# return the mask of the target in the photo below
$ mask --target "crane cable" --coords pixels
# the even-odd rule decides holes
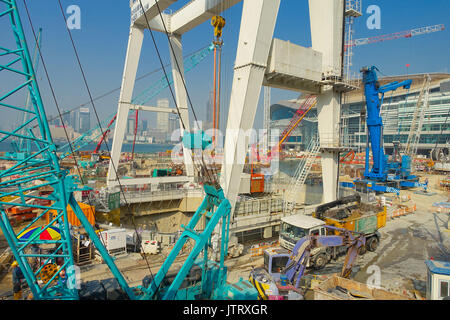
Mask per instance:
[[[80,59],[71,32],[66,23],[65,23],[68,34],[73,47],[76,59],[82,75],[85,86],[87,91],[100,129],[103,136],[104,133],[93,99]],[[134,216],[131,212],[130,208],[130,204],[127,200],[122,186],[118,175],[117,169],[113,161],[111,161],[113,169],[116,175],[116,179],[119,185],[120,191],[122,192],[125,203],[128,210],[127,216],[130,217],[136,233],[141,250],[142,248],[142,242],[140,234],[138,233],[136,224],[134,220]],[[67,21],[63,7],[60,0],[58,0],[59,5],[64,22]],[[147,258],[145,254],[143,256],[151,276],[153,277],[153,273]],[[105,144],[110,155],[112,154],[106,142]],[[87,200],[91,203],[89,196]],[[96,224],[97,230],[98,228]]]
[[[162,67],[164,75],[169,85],[169,89],[172,97],[174,101],[180,120],[184,130],[186,130],[187,127],[183,120],[175,95],[172,88],[166,71],[164,67],[163,61],[154,36],[143,5],[141,0],[138,0],[149,31],[160,63]],[[157,1],[155,1],[156,6],[167,38],[169,43],[169,46],[179,73],[181,74],[181,68],[175,53],[166,25],[162,16],[162,12]],[[200,174],[204,172],[208,177],[209,181],[214,184],[217,184],[217,180],[214,173],[211,172],[205,164],[203,152],[201,152],[201,156],[200,171],[198,168],[197,170]],[[185,90],[188,101],[196,123],[198,123],[198,119],[195,112],[189,92],[188,92],[184,77],[182,76],[181,78],[183,86]],[[192,154],[193,163],[195,163],[195,158]]]
[[[63,118],[60,110],[58,101],[48,72],[44,58],[42,54],[41,50],[32,20],[25,0],[23,0],[24,7],[26,11],[27,17],[30,24],[32,33],[35,41],[36,47],[39,52],[40,60],[41,60],[46,77],[50,90],[62,124],[63,124],[63,128],[67,141],[70,143],[70,140],[68,135],[67,130],[64,124]],[[72,153],[76,168],[82,184],[84,185],[83,178],[81,174],[81,171],[77,162],[75,153],[71,145],[70,145],[71,153]],[[91,207],[93,206],[88,197]],[[59,163],[54,164],[59,167]],[[102,238],[102,242],[105,243],[103,239]],[[49,138],[51,139],[51,134]],[[100,235],[102,237],[101,232]],[[44,132],[41,133],[44,134]]]
[[[122,88],[120,87],[113,89],[106,92],[96,97],[94,97],[93,101],[96,101],[106,97],[120,90]],[[85,106],[91,103],[90,99],[89,101],[83,103],[75,107],[71,108],[67,111],[62,111],[62,116],[64,116]],[[162,70],[162,68],[158,68],[143,74],[143,75],[136,78],[136,82],[144,79],[157,72]],[[210,46],[209,44],[201,48],[183,56],[183,58],[187,58],[192,56],[196,54],[209,47]],[[55,120],[60,118],[58,114],[57,116],[53,116],[47,119],[48,122]],[[166,67],[170,66],[170,62],[164,66]]]

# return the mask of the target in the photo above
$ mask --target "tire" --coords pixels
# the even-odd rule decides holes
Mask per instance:
[[[326,254],[322,254],[324,253],[320,254],[314,259],[314,268],[317,270],[319,270],[325,267],[325,266],[328,262],[328,260]]]
[[[373,252],[377,249],[379,242],[379,241],[378,237],[374,236],[374,237],[369,238],[366,244],[366,246],[367,250]]]
[[[363,255],[367,252],[367,248],[364,246],[362,246],[358,248],[358,250],[357,254],[359,255]]]

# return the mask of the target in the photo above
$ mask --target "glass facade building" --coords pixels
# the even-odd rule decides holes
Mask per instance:
[[[392,153],[393,143],[398,140],[403,147],[407,142],[418,99],[423,87],[425,75],[420,73],[415,75],[386,77],[378,79],[381,86],[394,81],[412,80],[412,87],[408,91],[401,88],[385,94],[381,112],[383,123],[383,130],[384,146],[387,153]],[[417,153],[427,155],[434,148],[445,148],[450,140],[450,74],[444,73],[428,74],[431,78],[428,106],[425,110],[423,123],[420,129],[420,137],[417,147]],[[365,100],[364,93],[362,88],[351,92],[344,96],[341,112],[341,121],[340,125],[342,138],[345,144],[360,151],[364,151],[366,144],[367,130],[365,118]],[[309,141],[318,134],[317,125],[317,109],[313,108],[300,123],[291,136],[290,140],[285,143],[287,147],[305,151]],[[270,127],[278,129],[281,134],[288,125],[302,100],[295,100],[281,101],[271,106],[271,115]]]

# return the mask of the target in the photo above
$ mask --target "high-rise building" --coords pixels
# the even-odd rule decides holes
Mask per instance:
[[[145,119],[141,121],[141,124],[140,131],[143,132],[148,130],[148,120],[145,120]]]
[[[88,132],[86,131],[90,130],[90,112],[89,108],[80,108],[79,111],[79,130],[77,130],[81,133]]]
[[[62,110],[62,116],[64,124],[64,126],[68,127],[72,127],[71,118],[71,113],[68,111],[66,111]]]
[[[165,134],[169,133],[169,113],[163,112],[158,112],[157,115],[157,128],[161,133],[165,133]],[[167,99],[159,99],[157,102],[157,106],[160,108],[169,108],[169,100]]]
[[[127,135],[134,135],[135,125],[135,114],[133,113],[134,114],[130,115],[127,121]]]
[[[78,131],[79,127],[78,113],[79,112],[75,110],[70,112],[70,120],[72,128],[76,131]]]
[[[169,117],[169,138],[175,130],[179,129],[179,118],[178,116],[174,114],[170,114]]]

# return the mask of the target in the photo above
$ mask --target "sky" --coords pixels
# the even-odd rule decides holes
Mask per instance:
[[[71,5],[78,5],[81,11],[81,30],[71,30],[90,89],[94,98],[121,86],[121,82],[128,40],[130,17],[129,0],[62,0],[63,7],[67,9]],[[42,28],[42,52],[60,108],[68,111],[90,100],[83,82],[58,4],[58,0],[35,0],[27,2],[34,28]],[[401,39],[358,47],[354,51],[352,72],[358,72],[361,67],[374,64],[386,75],[406,74],[406,64],[410,64],[408,73],[450,72],[450,35],[447,29],[440,32],[419,36],[409,39]],[[450,29],[450,0],[362,0],[363,16],[356,20],[354,38],[371,37],[430,25],[443,24]],[[311,46],[308,0],[281,0],[274,37],[307,47]],[[233,68],[241,20],[242,2],[222,14],[227,21],[223,33],[224,44],[222,62],[221,128],[225,128],[233,75]],[[186,74],[187,89],[199,120],[205,120],[208,95],[213,86],[213,58],[211,54],[191,72]],[[188,54],[208,45],[213,39],[213,28],[208,21],[183,36],[184,53]],[[150,34],[146,31],[138,73],[138,77],[161,67]],[[41,66],[38,66],[38,80],[48,118],[57,115],[55,105]],[[95,106],[101,119],[116,112],[119,90],[110,95],[95,102]],[[380,29],[368,29],[367,20],[371,14],[365,12],[370,5],[378,5],[381,13]],[[22,0],[17,0],[30,50],[34,49],[34,42]],[[165,63],[169,63],[169,48],[165,34],[154,32],[157,44]],[[164,73],[159,72],[137,82],[134,91],[135,95],[162,77]],[[271,103],[297,97],[297,92],[273,89]],[[12,36],[9,23],[0,18],[0,46]],[[261,128],[263,115],[263,94],[262,90],[254,127]],[[0,117],[0,126],[12,126],[17,117],[11,113]],[[148,103],[155,106],[157,98],[169,98],[171,106],[175,106],[167,88]],[[141,117],[149,120],[149,125],[155,125],[156,113],[144,113]],[[175,11],[186,4],[189,0],[180,0],[170,8]],[[0,86],[8,84],[9,80],[0,73]],[[92,123],[97,123],[94,117]]]

